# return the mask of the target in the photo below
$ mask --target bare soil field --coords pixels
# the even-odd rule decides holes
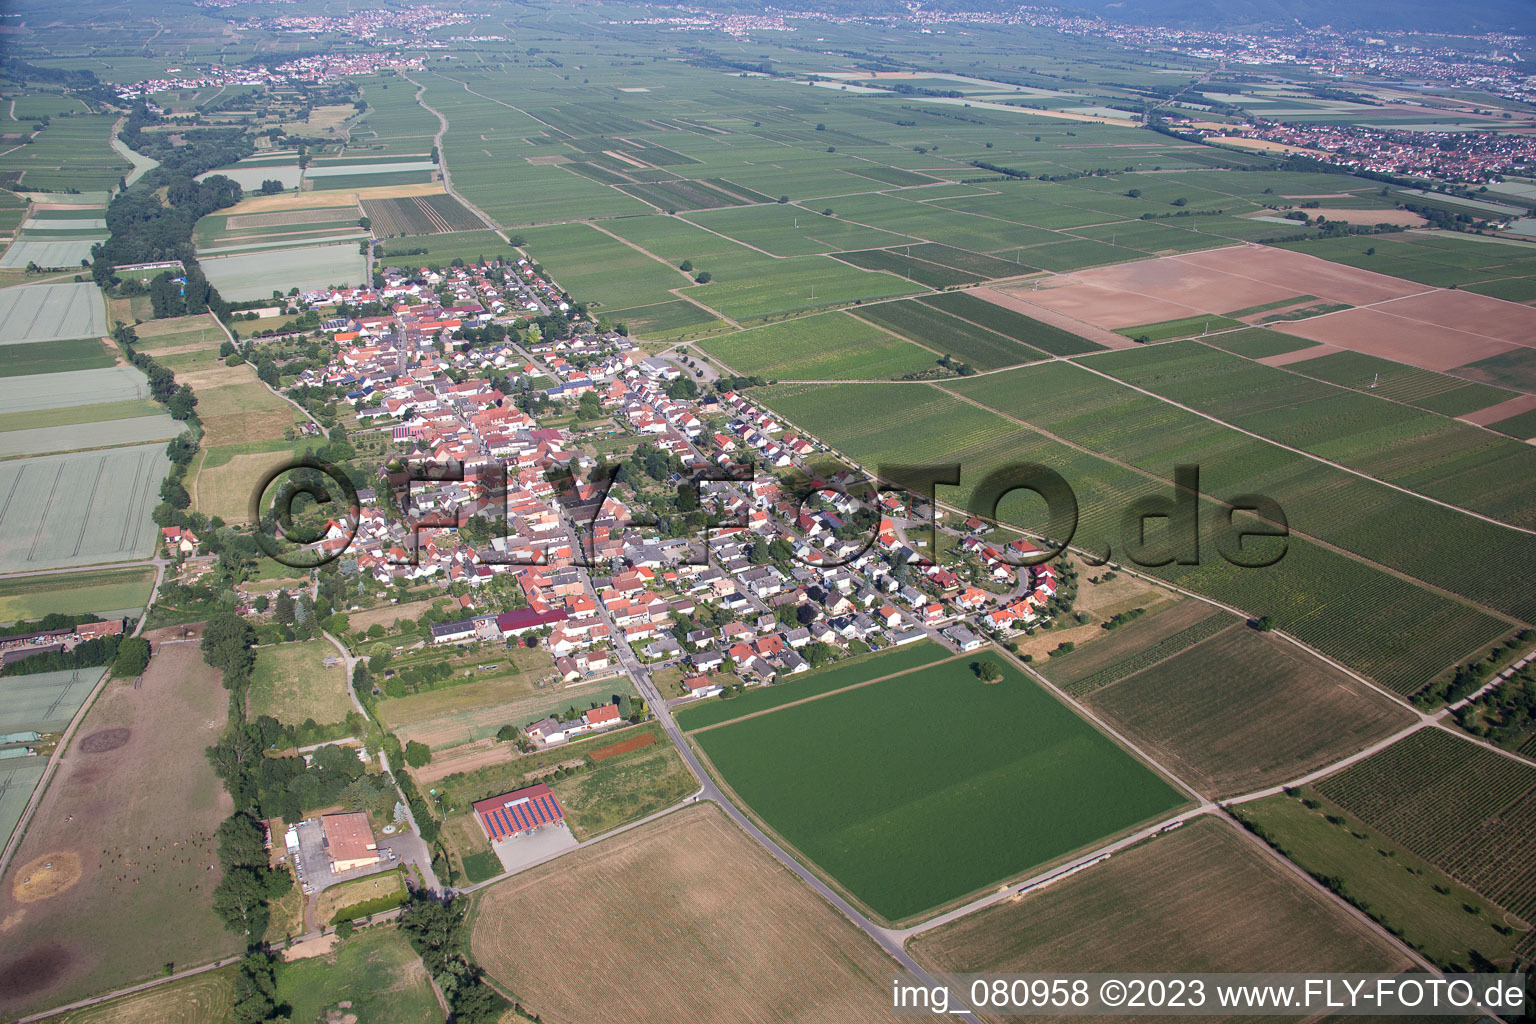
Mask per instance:
[[[1048,279],[1036,290],[1015,285],[1002,291],[1103,328],[1118,329],[1183,318],[1204,313],[1217,314],[1275,302],[1301,295],[1358,306],[1398,298],[1427,290],[1421,285],[1336,264],[1300,253],[1259,246],[1243,245],[1073,272]]]
[[[1294,779],[1414,724],[1413,712],[1282,639],[1245,628],[1230,629],[1163,662],[1093,692],[1086,702],[1182,779],[1207,796],[1231,796]]]
[[[376,199],[437,194],[445,192],[441,183],[376,186],[347,190],[331,190],[250,197],[222,212],[230,216],[324,207],[355,206],[360,199]]]
[[[180,630],[150,635],[156,651],[138,689],[129,681],[111,681],[83,720],[76,745],[67,752],[0,887],[0,1014],[9,1017],[155,976],[166,962],[191,963],[236,952],[239,944],[212,913],[212,890],[220,878],[213,833],[232,806],[203,753],[226,725],[227,696],[216,672],[203,663],[197,643],[161,643]]]
[[[1306,320],[1273,323],[1269,328],[1299,337],[1440,372],[1448,371],[1469,363],[1517,350],[1518,345],[1488,336],[1395,315],[1380,307],[1351,309]],[[1463,295],[1471,293],[1440,291],[1435,295]]]
[[[1375,209],[1343,209],[1329,208],[1316,211],[1331,221],[1343,221],[1353,224],[1375,225],[1384,223],[1396,226],[1411,227],[1421,227],[1428,221],[1422,216],[1409,210]]]
[[[1231,824],[1205,816],[1014,902],[1004,902],[917,937],[907,948],[925,966],[941,972],[1101,972],[1123,970],[1128,963],[1148,972],[1246,971],[1261,963],[1266,971],[1395,971],[1408,966],[1407,960]],[[1039,1018],[1079,1022],[1083,1017]]]
[[[710,1024],[725,1021],[849,1024],[897,1020],[889,1008],[889,979],[897,964],[709,804],[682,809],[656,822],[496,884],[477,897],[471,939],[472,956],[498,984],[544,1020],[562,1024]]]
[[[1536,395],[1524,395],[1460,416],[1463,421],[1481,426],[1485,426],[1536,409]]]

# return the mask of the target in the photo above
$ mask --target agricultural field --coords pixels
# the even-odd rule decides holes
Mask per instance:
[[[0,520],[0,570],[15,571],[64,567],[147,557],[153,550],[159,533],[149,516],[157,500],[157,488],[170,467],[162,444],[0,462],[0,494],[4,494],[4,515]]]
[[[544,1019],[652,1021],[707,1024],[724,1019],[750,1019],[770,1024],[822,1019],[856,1024],[891,1020],[885,993],[893,963],[878,947],[763,851],[711,804],[682,809],[646,826],[490,886],[475,897],[469,952],[495,983]],[[563,908],[559,915],[539,916],[551,904]],[[535,930],[524,925],[537,916],[541,923]],[[649,979],[643,986],[632,981],[642,974]]]
[[[962,464],[961,488],[949,501],[1028,530],[1058,536],[1066,528],[1060,515],[1049,521],[1035,504],[1006,497],[994,510],[973,492],[992,471],[1023,462],[1052,466],[1075,491],[1080,517],[1073,543],[1085,550],[1125,552],[1121,511],[1138,498],[1167,496],[1169,484],[1017,424],[925,384],[783,385],[755,392],[776,413],[878,473],[880,465],[942,460]],[[1281,495],[1294,529],[1281,558],[1260,572],[1210,558],[1195,566],[1168,565],[1146,570],[1152,575],[1256,615],[1271,614],[1274,625],[1399,693],[1414,693],[1451,664],[1510,631],[1508,622],[1458,601],[1412,585],[1364,561],[1297,536],[1299,515]],[[1080,445],[1090,430],[1119,444],[1122,432],[1135,442],[1136,457],[1157,456],[1156,471],[1166,474],[1174,460],[1200,463],[1205,494],[1240,494],[1274,483],[1255,473],[1263,464],[1240,435],[1231,439],[1243,457],[1197,447],[1167,450],[1168,417],[1195,441],[1216,426],[1142,396],[1073,384],[1080,372],[1062,362],[980,377],[958,386],[963,394],[1009,408],[1026,401],[1022,414],[1060,434],[1073,419],[1081,421],[1084,433],[1067,435]],[[1349,508],[1319,494],[1311,508],[1350,527],[1346,542],[1372,541],[1380,545],[1402,535],[1401,520],[1383,531],[1362,530],[1370,504]],[[1502,573],[1454,575],[1445,561],[1439,568],[1452,587],[1503,587],[1513,579]],[[1139,430],[1132,415],[1143,398],[1162,418]],[[1378,642],[1384,627],[1414,643],[1385,646]],[[1050,378],[1050,386],[1020,387],[1018,376]],[[1474,562],[1499,549],[1497,544],[1468,551]],[[1223,506],[1212,505],[1206,523],[1217,522]],[[1325,477],[1320,467],[1307,467],[1306,478]]]
[[[705,341],[697,347],[739,374],[791,379],[894,378],[936,370],[936,354],[844,312],[831,312],[781,322]]]
[[[295,286],[302,292],[334,285],[356,285],[364,282],[366,258],[351,244],[333,244],[203,258],[200,262],[208,279],[226,299],[233,301],[267,298],[275,291],[285,294]]]
[[[291,463],[305,448],[305,444],[278,439],[225,445],[202,451],[194,465],[194,472],[188,487],[196,510],[208,516],[218,516],[230,523],[250,522],[253,488],[272,472]]]
[[[229,1018],[236,1000],[233,967],[208,972],[47,1019],[50,1024],[221,1024]]]
[[[1206,334],[1213,330],[1221,331],[1241,327],[1242,323],[1224,316],[1199,315],[1120,329],[1116,332],[1139,341],[1154,342]]]
[[[5,358],[0,363],[0,379],[15,376],[34,376],[43,373],[67,373],[73,370],[99,370],[117,364],[117,355],[99,338],[73,338],[66,341],[36,341],[26,344],[6,345]]]
[[[1429,959],[1445,968],[1470,967],[1472,950],[1494,962],[1508,962],[1513,948],[1528,936],[1528,924],[1494,905],[1435,866],[1330,801],[1325,801],[1309,786],[1293,794],[1279,795],[1234,806],[1237,817],[1311,875],[1339,879],[1351,898],[1370,908],[1370,914],[1385,926],[1399,930],[1406,941],[1416,944]]]
[[[1446,416],[1461,416],[1521,397],[1518,392],[1427,370],[1356,352],[1345,351],[1339,352],[1329,351],[1298,361],[1286,361],[1285,366],[1291,372],[1408,404]]]
[[[12,346],[17,344],[104,336],[107,332],[105,306],[100,290],[90,283],[53,283],[0,289],[0,346]]]
[[[388,199],[364,200],[361,205],[375,238],[383,238],[405,235],[427,235],[446,232],[482,230],[485,226],[481,219],[451,195],[443,194]]]
[[[55,119],[34,135],[30,145],[7,147],[7,152],[0,154],[0,176],[20,172],[20,182],[29,188],[56,190],[103,190],[115,186],[120,177],[132,170],[129,163],[112,150],[109,139],[116,116],[111,114],[77,114],[72,117]]]
[[[1320,239],[1286,244],[1287,248],[1336,263],[1402,278],[1437,287],[1456,286],[1477,293],[1524,303],[1536,297],[1536,254],[1530,246],[1479,239],[1445,232],[1422,233],[1410,232],[1387,237]]]
[[[675,720],[684,730],[697,730],[745,717],[849,687],[863,685],[936,663],[950,656],[950,652],[938,644],[925,641],[891,650],[850,658],[830,667],[812,671],[770,686],[752,688],[741,695],[728,699],[713,699],[681,707],[674,712]]]
[[[972,323],[1005,335],[1024,345],[1054,355],[1073,355],[1101,350],[1102,346],[1071,333],[993,303],[968,292],[950,292],[921,298],[924,303]]]
[[[506,724],[527,724],[517,720],[526,707],[558,706],[608,695],[621,681],[608,680],[570,689],[548,686],[554,665],[550,655],[541,649],[516,648],[489,653],[455,668],[472,680],[401,697],[389,697],[378,702],[378,715],[403,741],[416,740],[436,749],[486,739]],[[540,716],[534,711],[529,722]]]
[[[721,777],[764,822],[862,903],[888,921],[911,919],[1176,809],[1185,797],[997,655],[984,653],[949,660],[910,673],[696,732],[692,737]],[[1001,667],[1005,678],[994,686],[982,683],[970,665],[987,660]]]
[[[209,450],[254,443],[275,442],[283,438],[286,430],[298,423],[307,422],[306,417],[287,400],[275,394],[257,378],[255,369],[249,362],[230,367],[222,361],[216,360],[200,368],[179,370],[177,376],[178,382],[190,386],[198,399],[197,412],[204,426],[203,446]],[[216,336],[215,341],[223,341],[222,336]]]
[[[97,667],[38,672],[7,676],[4,688],[0,693],[0,733],[35,731],[42,733],[59,733],[64,729],[105,673],[104,669]]]
[[[1213,817],[1202,817],[1016,900],[1005,901],[924,934],[909,942],[909,952],[927,969],[948,972],[1111,972],[1133,963],[1140,970],[1162,973],[1250,971],[1256,963],[1271,971],[1395,971],[1408,967],[1408,959],[1285,867],[1237,828]]]
[[[1531,862],[1536,824],[1536,766],[1435,728],[1425,728],[1314,786],[1316,792],[1488,899],[1528,922],[1536,913],[1536,863]]]
[[[1256,360],[1283,355],[1317,347],[1316,343],[1261,328],[1250,328],[1245,330],[1226,332],[1203,339],[1205,343],[1215,346],[1233,354]]]
[[[1229,796],[1297,778],[1414,724],[1414,713],[1287,641],[1240,626],[1232,628],[1144,670],[1092,692],[1087,704],[1157,761],[1200,792],[1215,797]]]
[[[1237,620],[1224,612],[1200,601],[1185,599],[1169,607],[1141,616],[1111,631],[1102,629],[1089,640],[1077,643],[1073,651],[1053,656],[1036,667],[1049,680],[1074,696],[1080,697],[1151,666],[1235,625]]]
[[[203,753],[225,726],[227,695],[194,644],[159,645],[139,688],[130,679],[111,682],[83,720],[73,751],[52,781],[0,887],[0,918],[8,922],[6,951],[0,954],[0,1011],[13,1016],[150,978],[167,962],[194,963],[235,952],[239,944],[212,912],[212,889],[217,880],[214,829],[231,811],[228,797]],[[176,785],[144,785],[150,779],[176,779]]]
[[[267,714],[285,724],[299,726],[309,718],[321,726],[342,721],[353,708],[349,695],[349,681],[338,651],[325,639],[263,647],[258,650],[247,701],[247,715],[252,720]],[[326,659],[337,659],[338,663],[328,667],[323,664]]]
[[[903,300],[896,302],[865,305],[857,308],[856,315],[940,353],[948,354],[978,370],[988,370],[1044,358],[1045,353],[990,330],[968,322],[918,300]]]
[[[319,956],[280,963],[276,975],[276,1000],[290,1007],[294,1021],[325,1021],[329,1012],[336,1013],[339,1002],[350,1004],[342,1013],[356,1015],[356,1019],[398,1022],[402,1024],[433,1024],[443,1016],[424,967],[400,930],[390,925],[366,929]]]

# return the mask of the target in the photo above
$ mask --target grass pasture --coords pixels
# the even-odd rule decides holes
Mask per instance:
[[[326,1021],[328,1011],[336,1011],[339,1003],[349,1002],[350,1008],[339,1013],[356,1015],[357,1020],[399,1022],[403,1024],[431,1024],[443,1016],[423,965],[401,931],[393,926],[365,929],[321,956],[280,963],[277,969],[277,1002],[290,1006],[292,1021]]]
[[[909,952],[929,970],[972,973],[1111,972],[1133,963],[1146,972],[1241,972],[1260,964],[1271,971],[1395,971],[1409,966],[1405,957],[1285,868],[1236,827],[1206,816],[1116,855],[1109,860],[1013,901],[1005,901],[919,936],[909,944]]]
[[[910,673],[697,732],[692,736],[726,782],[767,824],[864,904],[889,921],[905,920],[950,903],[1182,806],[1184,796],[995,654],[977,652]],[[1005,678],[995,686],[981,683],[969,665],[984,659],[999,665]]]
[[[844,312],[829,312],[768,325],[702,342],[699,346],[711,357],[741,374],[793,379],[894,378],[935,369],[937,355]]]
[[[326,658],[341,658],[335,648],[327,640],[317,639],[308,641],[264,647],[258,650],[247,701],[248,716],[253,720],[262,715],[269,715],[283,723],[298,726],[308,719],[324,725],[342,721],[353,708],[348,692],[349,685],[343,663],[326,668],[323,663]]]
[[[1225,631],[1166,660],[1092,693],[1087,703],[1156,760],[1200,792],[1217,797],[1237,794],[1304,775],[1411,725],[1415,714],[1284,640],[1240,626]]]
[[[51,784],[0,888],[0,918],[9,924],[4,952],[0,952],[0,1011],[12,1017],[156,976],[165,962],[194,963],[236,952],[239,944],[212,912],[212,890],[218,879],[214,829],[231,811],[230,801],[203,753],[225,727],[227,699],[216,671],[205,665],[195,644],[159,645],[139,688],[127,679],[110,683],[82,722],[73,752]],[[63,875],[51,895],[32,889],[25,880],[50,860]],[[174,784],[146,784],[147,779],[174,780]]]
[[[865,1024],[890,1020],[886,1003],[891,961],[879,948],[770,857],[712,805],[681,809],[654,823],[492,885],[475,897],[469,952],[495,982],[530,1010],[549,1020],[669,1021],[673,1024],[703,1024],[738,1019],[780,1024],[804,1021],[813,1006],[816,1019]],[[532,929],[525,925],[552,904],[562,909]],[[650,980],[642,986],[632,982],[641,973]]]

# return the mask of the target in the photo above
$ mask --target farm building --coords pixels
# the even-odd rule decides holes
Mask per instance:
[[[323,815],[322,820],[322,834],[333,872],[339,873],[379,863],[380,857],[366,814],[358,812]]]
[[[521,790],[475,802],[472,806],[489,839],[496,841],[547,825],[559,823],[564,820],[564,812],[548,785],[540,784]]]

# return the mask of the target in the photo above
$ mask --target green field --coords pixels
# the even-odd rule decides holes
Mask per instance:
[[[978,370],[988,370],[1044,358],[1044,352],[935,308],[918,299],[862,306],[855,312],[859,316],[939,352],[948,354]]]
[[[1119,329],[1114,332],[1129,338],[1154,342],[1205,334],[1213,330],[1219,331],[1243,326],[1242,322],[1223,316],[1201,314],[1195,316]]]
[[[676,711],[674,716],[679,726],[686,730],[697,730],[871,680],[929,665],[948,657],[949,652],[934,642],[923,642],[874,654],[860,656],[768,686],[752,688],[741,695],[727,699],[717,698],[685,706]]]
[[[70,573],[67,577],[23,577],[0,580],[0,622],[34,620],[51,613],[69,614],[127,612],[142,608],[148,598],[154,575],[152,568]]]
[[[340,658],[340,654],[333,645],[322,638],[308,641],[264,647],[258,650],[247,701],[248,715],[253,720],[262,715],[269,715],[285,724],[298,726],[311,719],[321,726],[342,721],[353,708],[348,693],[348,682],[343,663],[326,668],[323,663],[326,658]]]
[[[790,379],[895,378],[935,369],[938,355],[843,312],[831,312],[782,322],[704,341],[699,346],[710,356],[741,374]]]
[[[891,921],[907,919],[989,887],[1181,806],[1183,796],[996,655],[977,653],[877,683],[696,733],[694,738],[727,783],[768,825],[877,914]],[[1004,670],[999,684],[982,684],[970,667],[972,661],[990,661]]]
[[[350,1008],[340,1012],[357,1015],[358,1019],[420,1024],[438,1021],[442,1014],[421,961],[409,945],[403,933],[391,925],[366,929],[321,956],[280,964],[277,971],[277,1001],[290,1007],[292,1021],[325,1021],[327,1010],[335,1010],[339,1002],[350,1002]]]
[[[965,292],[951,292],[921,298],[922,302],[948,313],[1005,335],[1023,344],[1053,355],[1073,355],[1102,350],[1103,346]]]
[[[1295,529],[1318,527],[1302,513],[1339,524],[1338,544],[1372,543],[1461,589],[1499,594],[1503,601],[1525,600],[1510,575],[1497,571],[1470,574],[1442,549],[1408,545],[1402,515],[1467,518],[1391,491],[1396,507],[1385,505],[1381,487],[1355,477],[1329,482],[1323,466],[1308,466],[1299,478],[1289,469],[1296,456],[1105,381],[1076,377],[1083,371],[1061,362],[980,377],[955,386],[968,397],[1030,420],[1076,444],[1150,467],[1143,473],[1032,430],[922,383],[783,385],[754,392],[774,411],[870,469],[941,459],[962,465],[961,486],[948,500],[992,515],[973,492],[993,471],[1026,462],[1050,466],[1070,482],[1080,516],[1074,542],[1089,550],[1125,552],[1121,513],[1133,500],[1170,494],[1166,475],[1182,460],[1201,465],[1203,493],[1226,497],[1285,482],[1294,489],[1278,496]],[[1148,569],[1152,574],[1256,615],[1270,614],[1277,626],[1398,692],[1413,693],[1453,662],[1509,631],[1507,622],[1293,534],[1280,560],[1260,571],[1205,557],[1198,566],[1169,565]],[[994,510],[1006,523],[1048,533],[1065,527],[1040,515],[1041,503],[1009,498]],[[1497,560],[1503,541],[1463,549],[1474,563]],[[1357,504],[1345,504],[1326,491],[1335,485],[1365,488]],[[1384,630],[1412,642],[1384,646],[1378,641]],[[1213,504],[1201,519],[1212,526],[1220,522],[1220,507]],[[1303,509],[1292,509],[1286,498],[1295,493],[1307,499]],[[1182,442],[1170,451],[1170,435]],[[1262,473],[1272,462],[1274,478]],[[1208,537],[1208,552],[1220,538]]]
[[[1255,327],[1247,330],[1224,333],[1203,339],[1207,343],[1232,353],[1252,359],[1259,359],[1317,346],[1317,343],[1278,332]]]
[[[584,840],[673,805],[697,789],[698,783],[658,724],[653,723],[634,729],[625,729],[607,738],[609,743],[593,745],[587,753],[600,752],[606,747],[649,737],[649,745],[590,761],[592,769],[555,782],[551,787],[565,811],[574,837]]]

